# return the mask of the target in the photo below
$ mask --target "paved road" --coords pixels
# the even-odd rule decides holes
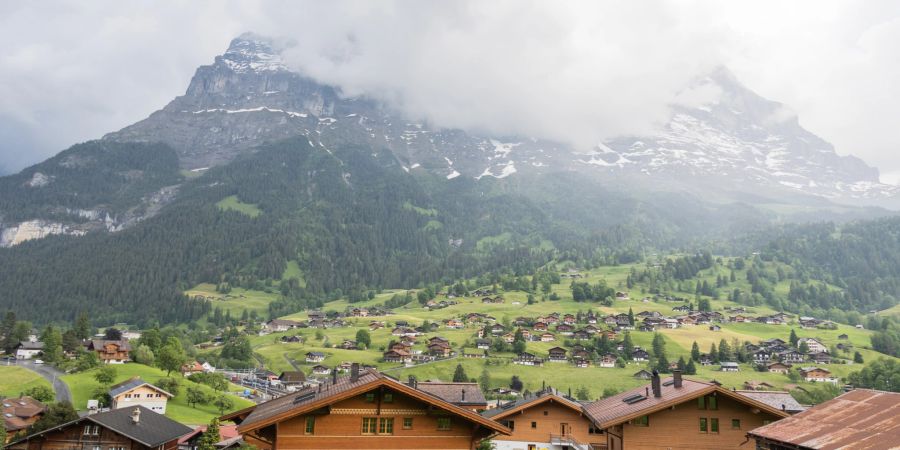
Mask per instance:
[[[71,394],[68,387],[60,378],[64,373],[49,365],[43,364],[38,365],[29,360],[19,360],[16,365],[32,370],[37,373],[47,380],[51,383],[56,394],[56,401],[67,401],[72,402]],[[72,404],[77,408],[79,406]]]

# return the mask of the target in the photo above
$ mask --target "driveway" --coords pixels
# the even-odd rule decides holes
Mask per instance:
[[[67,401],[72,402],[71,394],[67,385],[59,378],[65,374],[54,367],[46,364],[35,364],[30,360],[20,360],[16,362],[18,366],[26,368],[37,373],[51,383],[56,395],[56,401]],[[72,405],[78,410],[79,405]]]

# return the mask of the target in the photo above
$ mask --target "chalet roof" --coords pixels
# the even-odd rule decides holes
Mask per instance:
[[[35,438],[64,427],[83,422],[92,422],[111,430],[148,447],[156,447],[192,432],[192,429],[163,415],[139,405],[113,410],[81,418],[37,433],[9,444],[10,445]],[[140,411],[139,421],[135,423],[132,419],[132,415],[135,409]]]
[[[2,420],[4,421],[6,430],[13,432],[26,428],[30,425],[30,419],[44,412],[47,408],[44,404],[29,396],[24,396],[17,398],[4,398],[0,404],[0,413],[2,413]]]
[[[737,392],[745,396],[767,404],[777,409],[781,409],[793,414],[807,409],[794,399],[789,392],[783,391],[771,391],[749,390],[738,390]]]
[[[574,410],[580,414],[582,411],[582,405],[574,401],[552,392],[545,392],[532,397],[532,396],[519,399],[513,402],[503,404],[498,407],[483,412],[482,415],[490,418],[494,420],[499,420],[518,412],[546,402],[556,402],[564,406]]]
[[[771,442],[813,449],[834,449],[843,448],[866,449],[881,449],[900,447],[900,393],[894,393],[862,389],[856,389],[831,400],[810,408],[796,415],[750,431],[751,436]]]
[[[416,387],[421,390],[438,397],[445,401],[458,405],[486,405],[487,401],[477,383],[464,383],[460,382],[456,383],[436,382],[417,382]],[[463,400],[463,391],[465,391],[465,400]]]
[[[42,350],[44,346],[44,343],[39,341],[37,342],[23,341],[19,343],[17,348],[25,350]]]
[[[89,345],[90,349],[94,350],[103,348],[109,344],[113,344],[117,346],[120,351],[132,351],[131,346],[127,340],[104,340],[96,339],[91,341]]]
[[[111,386],[109,392],[110,397],[113,398],[124,393],[128,392],[145,385],[152,389],[164,394],[171,398],[175,396],[166,391],[143,380],[139,377],[133,377],[133,378]]]
[[[625,422],[639,416],[650,414],[713,392],[719,393],[767,411],[774,415],[785,417],[787,413],[756,400],[725,389],[713,382],[704,382],[683,378],[682,388],[676,388],[671,377],[661,381],[661,397],[655,397],[649,384],[585,405],[584,410],[602,429]],[[623,400],[639,396],[646,397],[642,400],[627,402]]]
[[[237,429],[242,433],[258,429],[273,423],[311,411],[347,398],[367,392],[382,386],[413,397],[487,428],[495,432],[510,434],[509,429],[491,420],[486,419],[471,411],[460,407],[423,390],[412,387],[372,369],[361,370],[357,379],[353,380],[351,376],[340,377],[317,388],[312,387],[284,396],[223,416],[221,420],[233,420],[247,413]]]
[[[305,382],[306,378],[305,374],[301,371],[286,371],[282,372],[278,379],[283,382]]]

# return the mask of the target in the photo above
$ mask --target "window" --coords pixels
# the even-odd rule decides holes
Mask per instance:
[[[381,418],[379,425],[379,434],[386,434],[388,435],[393,434],[394,418]]]
[[[700,418],[699,421],[699,431],[702,433],[707,433],[708,431],[707,423],[707,419],[705,418]]]
[[[94,446],[93,445],[92,450],[102,450],[102,447],[100,446]]]
[[[504,420],[503,425],[504,425],[511,430],[515,431],[515,421],[509,420],[505,421]]]
[[[84,435],[88,435],[90,434],[91,426],[89,425],[87,426],[85,426],[83,433]]]
[[[366,418],[368,417],[362,419],[362,434],[366,434],[370,435],[376,433],[377,418]]]
[[[314,434],[315,426],[315,416],[306,416],[305,434]]]
[[[543,415],[546,416],[548,415],[548,411],[543,411]]]
[[[698,409],[704,410],[705,408],[706,410],[705,397],[702,396],[698,398]]]
[[[132,394],[125,394],[125,398],[129,398],[129,400],[132,396]]]
[[[384,393],[383,398],[383,402],[388,403],[392,403],[393,401],[393,394],[391,393]]]
[[[373,403],[375,400],[375,393],[367,393],[365,397],[365,401],[371,403]]]
[[[100,428],[98,425],[94,425],[92,429],[92,435],[96,436],[100,434]]]
[[[649,425],[649,417],[648,415],[644,415],[631,420],[631,424],[635,426],[644,427],[650,426]]]
[[[442,431],[446,431],[451,429],[451,419],[448,417],[441,417],[437,418],[437,429]]]
[[[403,419],[403,429],[412,429],[413,425],[413,418],[409,417]]]
[[[715,396],[710,396],[708,400],[708,409],[713,410],[717,410],[717,397]]]
[[[531,427],[532,429],[536,429],[537,427],[537,422],[532,421],[531,423]]]
[[[710,421],[710,432],[714,433],[718,433],[719,431],[719,422],[718,418],[711,418]]]
[[[732,419],[731,424],[732,422],[731,428],[734,429],[740,429],[741,427],[740,419]]]

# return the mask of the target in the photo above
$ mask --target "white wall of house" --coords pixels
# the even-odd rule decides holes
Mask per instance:
[[[41,353],[41,350],[23,349],[18,349],[16,352],[16,359],[31,359]]]

